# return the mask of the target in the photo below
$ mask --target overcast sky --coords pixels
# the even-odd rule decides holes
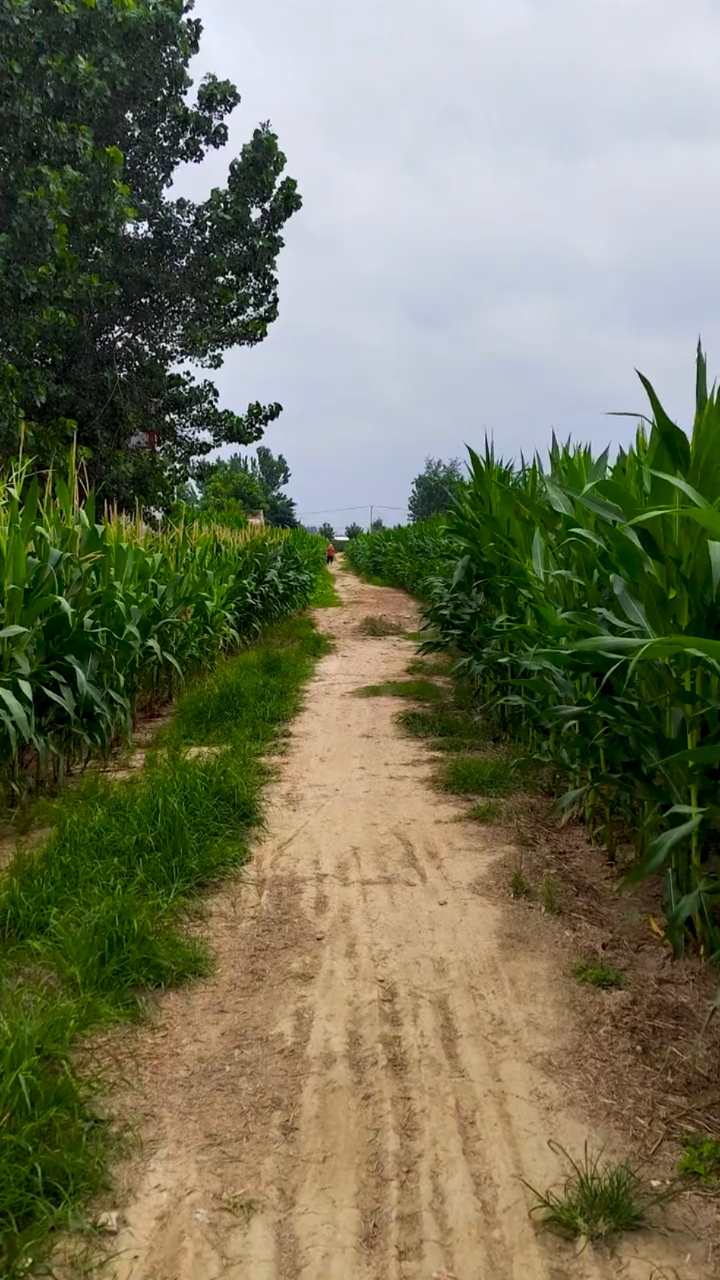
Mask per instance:
[[[701,332],[713,374],[720,369],[720,4],[713,0],[197,0],[205,31],[197,75],[209,69],[236,82],[244,100],[232,118],[230,148],[182,178],[186,193],[198,196],[224,180],[228,161],[261,119],[272,121],[305,204],[289,225],[279,268],[281,316],[261,348],[230,354],[217,377],[225,406],[242,410],[249,400],[280,400],[285,411],[264,442],[288,456],[299,513],[372,503],[405,508],[411,480],[428,454],[452,457],[490,432],[505,456],[546,448],[552,428],[602,445],[628,437],[633,425],[605,417],[606,410],[645,408],[634,367],[649,375],[669,411],[687,420],[692,404],[694,346]]]

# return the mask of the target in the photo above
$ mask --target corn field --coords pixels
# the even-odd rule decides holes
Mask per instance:
[[[129,734],[136,711],[144,703],[169,696],[178,681],[259,632],[263,626],[308,603],[323,562],[322,542],[300,532],[233,530],[220,526],[180,522],[157,531],[117,515],[98,515],[93,496],[80,500],[75,473],[42,483],[20,463],[0,479],[0,583],[3,610],[0,663],[0,762],[6,787],[20,790],[30,775],[59,779],[67,768]]]
[[[579,814],[612,858],[631,859],[626,882],[663,876],[667,936],[678,954],[690,939],[703,955],[720,959],[720,598],[720,404],[715,390],[708,392],[705,357],[698,350],[695,421],[690,436],[669,419],[649,382],[642,378],[652,409],[631,446],[610,463],[607,451],[595,458],[589,448],[553,440],[548,464],[506,465],[486,442],[483,454],[470,451],[469,473],[448,516],[425,525],[362,537],[349,547],[348,560],[360,570],[405,586],[425,598],[429,645],[458,653],[458,671],[471,679],[479,716],[548,768],[564,811]]]

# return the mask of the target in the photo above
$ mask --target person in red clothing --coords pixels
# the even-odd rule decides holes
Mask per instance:
[[[334,560],[335,552],[334,546],[330,543],[327,548],[326,555],[326,561],[328,565],[332,565]]]

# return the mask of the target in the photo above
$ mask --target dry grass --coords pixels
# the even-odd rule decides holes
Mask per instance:
[[[404,634],[404,627],[402,623],[382,616],[375,616],[369,615],[362,619],[357,628],[359,634],[372,638],[382,638],[392,636],[399,636]]]

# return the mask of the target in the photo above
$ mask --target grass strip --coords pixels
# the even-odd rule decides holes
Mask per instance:
[[[315,587],[309,602],[309,608],[340,607],[342,602],[335,588],[334,574],[325,566],[317,576]]]
[[[455,795],[481,795],[489,797],[504,796],[514,789],[515,779],[512,760],[508,759],[471,756],[457,756],[448,761],[438,777],[438,784],[442,790]]]
[[[17,855],[0,882],[0,1113],[4,1127],[0,1147],[0,1277],[16,1280],[47,1250],[53,1229],[78,1229],[88,1199],[106,1185],[115,1140],[111,1124],[100,1118],[95,1099],[103,1083],[76,1069],[74,1050],[79,1038],[115,1021],[141,1015],[146,993],[207,973],[213,960],[203,942],[187,928],[192,898],[248,859],[250,835],[262,819],[261,791],[269,773],[261,758],[299,708],[303,687],[328,644],[308,618],[296,618],[273,627],[255,647],[225,661],[180,699],[174,719],[142,772],[126,781],[96,778],[58,801],[56,828],[43,849]],[[190,745],[230,748],[187,758]]]

